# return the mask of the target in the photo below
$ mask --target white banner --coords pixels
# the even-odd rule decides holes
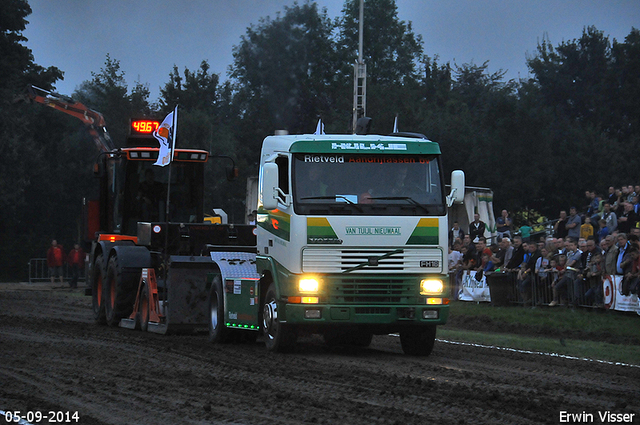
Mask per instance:
[[[462,301],[489,302],[491,301],[489,287],[486,281],[486,277],[483,272],[480,280],[476,280],[476,271],[464,271],[462,277],[461,288],[458,294],[458,299]]]
[[[622,294],[622,282],[623,276],[615,275],[608,275],[603,278],[603,283],[604,305],[606,309],[612,309],[618,311],[626,311],[635,312],[640,316],[640,302],[637,294],[632,294],[627,296]]]

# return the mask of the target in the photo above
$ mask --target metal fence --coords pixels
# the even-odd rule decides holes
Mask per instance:
[[[29,272],[29,283],[46,282],[50,281],[49,271],[46,258],[34,258],[29,260],[28,266]],[[67,264],[63,264],[63,276],[65,283],[72,279],[71,268]],[[78,283],[84,283],[86,280],[85,273],[86,267],[79,270],[79,274]],[[59,281],[58,277],[55,281]]]
[[[582,307],[603,307],[602,282],[600,278],[581,278],[576,274],[564,280],[555,272],[549,272],[544,277],[536,274],[519,276],[515,271],[509,274],[510,286],[509,299],[511,303],[523,305],[549,305],[554,302],[559,305],[570,305]]]
[[[560,284],[561,278],[556,272],[550,272],[544,276],[536,275],[526,275],[518,277],[518,272],[508,272],[504,276],[508,281],[502,289],[507,291],[506,298],[511,305],[539,306],[548,306],[555,300],[558,305],[571,305],[580,307],[601,308],[604,304],[604,296],[601,277],[579,279],[576,275]],[[450,276],[452,299],[458,299],[458,292],[461,288],[461,274],[453,271]]]

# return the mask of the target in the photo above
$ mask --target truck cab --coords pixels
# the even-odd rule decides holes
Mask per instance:
[[[158,167],[153,165],[158,155],[158,149],[150,147],[130,147],[104,154],[104,160],[101,165],[100,190],[101,217],[99,225],[102,232],[136,236],[138,222],[160,222],[203,223],[203,182],[204,166],[209,156],[207,151],[182,149],[175,152],[175,159],[170,174],[169,167]],[[166,216],[167,193],[170,189],[169,217]]]
[[[432,349],[437,325],[446,323],[448,314],[447,207],[464,196],[464,176],[461,171],[454,172],[452,196],[446,197],[439,145],[423,137],[364,135],[279,135],[266,138],[262,146],[259,186],[256,263],[263,300],[262,325],[267,348],[284,351],[293,344],[298,334],[308,332],[323,334],[328,343],[350,342],[367,346],[374,334],[400,333],[403,350],[408,354],[428,355]]]

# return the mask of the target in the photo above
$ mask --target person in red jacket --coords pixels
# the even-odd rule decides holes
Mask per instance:
[[[62,245],[59,245],[56,240],[52,240],[51,245],[47,253],[47,265],[48,265],[51,282],[53,285],[55,277],[59,277],[62,284],[64,284],[63,269],[63,265],[65,257]]]
[[[75,244],[74,249],[70,251],[67,257],[67,262],[71,269],[71,277],[70,288],[77,288],[77,284],[79,276],[80,270],[84,269],[85,254],[79,244]]]

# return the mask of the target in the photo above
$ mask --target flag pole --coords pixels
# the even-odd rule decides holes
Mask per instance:
[[[173,161],[175,146],[175,141],[177,134],[177,116],[178,106],[176,105],[173,116],[172,129],[172,145],[170,151],[169,172],[167,188],[167,196],[165,212],[165,220],[168,224],[169,221],[170,205],[171,179],[172,175]]]
[[[170,200],[171,184],[175,141],[177,134],[177,112],[178,106],[176,105],[173,115],[172,126],[171,143],[167,189],[167,195],[165,213],[165,246],[163,258],[164,268],[163,266],[165,286],[167,283],[168,267],[169,253],[168,255],[169,235],[170,231],[169,227],[170,217],[169,218],[170,210]],[[165,291],[165,298],[164,300],[166,303],[167,291]]]

